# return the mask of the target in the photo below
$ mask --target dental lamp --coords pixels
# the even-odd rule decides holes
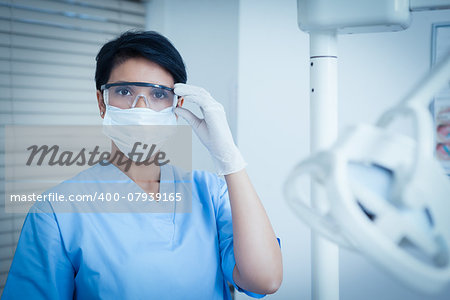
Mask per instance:
[[[310,34],[310,71],[311,157],[299,163],[290,174],[285,184],[285,197],[293,210],[312,230],[311,252],[312,260],[312,298],[316,300],[339,300],[339,268],[338,245],[360,252],[380,267],[407,285],[426,293],[437,292],[450,282],[450,183],[443,170],[433,158],[432,148],[433,144],[432,121],[427,105],[440,88],[450,81],[450,54],[396,106],[383,114],[376,125],[359,125],[348,128],[337,141],[338,86],[337,81],[337,34],[346,34],[406,30],[410,24],[412,11],[450,9],[450,0],[297,0],[299,28]],[[387,129],[392,121],[405,115],[413,119],[415,136],[411,138]],[[311,206],[295,190],[297,178],[303,175],[311,175]],[[361,176],[370,176],[381,182],[376,189],[369,188],[360,180]]]

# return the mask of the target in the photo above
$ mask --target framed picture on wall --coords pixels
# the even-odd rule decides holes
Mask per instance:
[[[435,95],[433,103],[434,126],[435,130],[434,134],[435,138],[435,157],[442,164],[448,175],[450,175],[450,86],[448,86]],[[432,25],[432,43],[431,64],[432,66],[439,62],[450,50],[450,22],[446,23],[437,23]]]

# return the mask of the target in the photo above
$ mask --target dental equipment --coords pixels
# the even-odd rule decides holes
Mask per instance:
[[[310,44],[311,150],[313,157],[299,164],[291,174],[285,185],[285,194],[288,202],[303,221],[312,227],[312,298],[318,300],[339,299],[338,247],[318,233],[343,246],[356,249],[370,258],[408,284],[416,284],[420,290],[430,292],[437,291],[449,281],[448,249],[450,245],[449,224],[442,215],[450,209],[442,200],[443,193],[449,195],[450,189],[448,179],[441,173],[432,156],[432,124],[425,107],[439,87],[448,79],[449,59],[433,72],[432,76],[419,88],[411,93],[400,105],[384,114],[377,126],[357,126],[350,129],[333,145],[337,137],[337,34],[405,30],[409,25],[412,11],[450,8],[450,1],[392,0],[343,0],[339,1],[319,0],[298,0],[298,21],[300,29],[310,34]],[[392,187],[385,183],[384,188],[391,201],[387,203],[382,197],[358,183],[349,186],[346,161],[351,163],[352,159],[359,163],[379,166],[374,175],[380,177],[392,176],[394,183]],[[390,132],[384,129],[393,119],[405,113],[414,118],[416,136],[415,140]],[[294,192],[295,178],[302,174],[310,174],[318,183],[311,184],[311,208]],[[389,226],[395,218],[403,220],[405,226],[394,232],[389,232]],[[408,268],[402,274],[387,263],[398,258],[400,262],[395,266]],[[378,247],[379,254],[363,240],[371,239],[361,233],[369,234],[376,239],[372,247]],[[412,256],[403,249],[412,244],[420,258]],[[331,199],[326,195],[332,190],[339,191],[339,200]],[[419,180],[435,178],[433,184],[441,186],[436,189]],[[390,157],[391,152],[374,151],[391,149],[401,163]],[[398,154],[400,146],[407,149],[407,156]],[[433,202],[426,198],[432,195],[441,197]],[[346,187],[339,186],[339,181],[345,180]],[[384,260],[386,252],[390,254],[388,261]],[[414,187],[405,192],[404,186]],[[419,276],[415,279],[408,271]],[[379,218],[376,223],[370,218]],[[422,177],[424,173],[433,177]],[[400,212],[398,205],[405,209]],[[326,185],[326,191],[320,184]],[[431,262],[425,259],[437,260]],[[322,151],[329,148],[334,150]]]

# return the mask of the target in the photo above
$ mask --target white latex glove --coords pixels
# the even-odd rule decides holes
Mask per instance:
[[[204,117],[203,119],[199,118],[187,109],[179,107],[174,108],[175,113],[187,121],[192,127],[194,131],[201,141],[210,152],[219,175],[226,175],[240,171],[247,165],[235,144],[227,122],[226,115],[223,106],[213,98],[207,91],[200,87],[177,83],[174,87],[175,94],[183,97],[185,101],[199,105]]]

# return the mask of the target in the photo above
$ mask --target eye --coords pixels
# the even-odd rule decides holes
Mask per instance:
[[[154,88],[152,92],[152,97],[156,99],[163,100],[167,99],[168,98],[168,94],[165,90],[157,88]]]
[[[118,87],[115,89],[115,93],[118,95],[123,96],[130,96],[131,94],[131,92],[129,88],[125,87]]]

